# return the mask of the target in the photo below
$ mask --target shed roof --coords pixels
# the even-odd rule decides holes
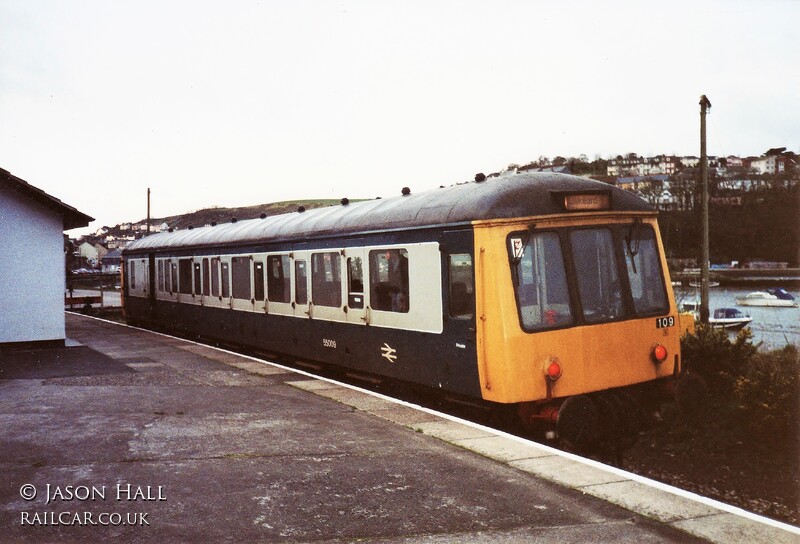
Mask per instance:
[[[622,211],[653,211],[647,203],[631,193],[591,179],[556,173],[526,173],[486,179],[482,182],[471,182],[420,193],[329,207],[213,226],[153,234],[129,244],[123,253],[165,248],[187,248],[317,238],[339,235],[351,235],[385,230],[421,228],[439,225],[467,224],[474,221],[555,214],[564,212],[559,196],[568,193],[605,192],[611,194],[612,209]]]
[[[63,229],[68,230],[87,226],[94,218],[87,215],[70,206],[53,196],[30,184],[5,170],[0,168],[0,185],[18,193],[34,201],[55,212],[63,217]]]

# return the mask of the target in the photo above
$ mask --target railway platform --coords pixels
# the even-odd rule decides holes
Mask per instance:
[[[513,543],[520,542],[799,542],[800,531],[738,512],[536,444],[378,396],[211,347],[74,314],[67,314],[67,348],[0,353],[0,471],[0,542],[350,542]]]

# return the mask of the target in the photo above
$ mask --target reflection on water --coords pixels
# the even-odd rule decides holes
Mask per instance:
[[[753,286],[745,288],[720,286],[709,289],[709,300],[711,314],[715,309],[725,307],[738,308],[744,313],[750,315],[753,319],[749,327],[753,333],[753,343],[762,342],[761,350],[779,349],[789,344],[800,347],[800,308],[796,307],[789,308],[763,307],[745,307],[737,305],[735,298],[744,296],[753,291],[765,291],[767,286]],[[700,300],[699,288],[675,287],[675,295],[676,301],[679,305],[683,301]],[[800,302],[800,289],[793,287],[786,289]],[[736,335],[734,330],[731,334]]]

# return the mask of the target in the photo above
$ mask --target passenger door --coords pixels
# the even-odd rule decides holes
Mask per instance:
[[[303,249],[293,251],[292,268],[292,282],[293,302],[292,304],[293,312],[296,317],[307,318],[312,317],[310,311],[310,252]]]
[[[270,314],[291,316],[295,315],[295,309],[292,304],[293,300],[293,295],[291,279],[292,273],[292,260],[289,253],[269,254],[266,259],[267,285],[267,312]]]
[[[356,324],[369,324],[369,309],[367,291],[365,287],[365,279],[369,277],[367,271],[367,265],[364,247],[346,248],[344,258],[345,264],[344,277],[347,300],[345,304],[346,322]]]
[[[311,281],[310,302],[311,318],[337,322],[346,322],[344,283],[343,279],[344,265],[343,251],[336,249],[325,249],[312,252],[310,260],[310,277]]]
[[[156,264],[155,253],[149,253],[148,258],[148,289],[147,293],[148,297],[148,318],[152,320],[155,316],[156,302],[156,276],[157,278],[156,269]]]

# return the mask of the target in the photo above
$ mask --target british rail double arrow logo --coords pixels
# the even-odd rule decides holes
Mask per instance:
[[[395,349],[391,347],[385,342],[382,348],[381,346],[382,355],[381,356],[387,359],[389,362],[394,363],[397,358]]]

